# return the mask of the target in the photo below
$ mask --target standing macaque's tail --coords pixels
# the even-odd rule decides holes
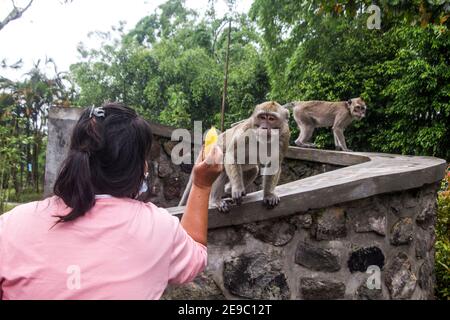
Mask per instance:
[[[187,200],[189,196],[191,188],[192,188],[192,173],[190,176],[187,184],[183,194],[179,203],[178,206],[183,206],[187,204]]]

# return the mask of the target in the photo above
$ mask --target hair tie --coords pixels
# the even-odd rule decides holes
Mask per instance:
[[[97,117],[105,117],[105,110],[101,107],[96,107],[92,106],[91,109],[89,116],[89,118],[92,118],[92,114],[93,115]]]

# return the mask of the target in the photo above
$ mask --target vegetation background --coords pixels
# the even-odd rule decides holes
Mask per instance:
[[[368,118],[351,126],[346,133],[348,144],[353,150],[433,156],[450,159],[450,35],[449,30],[450,0],[382,0],[378,1],[358,0],[326,1],[254,0],[249,13],[238,14],[233,11],[234,1],[228,1],[230,11],[224,16],[216,13],[214,0],[203,14],[187,8],[182,0],[168,0],[152,14],[144,17],[130,32],[125,32],[122,23],[105,32],[95,32],[91,35],[98,40],[98,48],[87,48],[81,44],[78,49],[83,59],[71,67],[68,73],[59,72],[51,58],[38,62],[23,81],[12,81],[0,75],[0,212],[9,210],[16,202],[26,202],[40,197],[43,188],[48,108],[53,105],[99,106],[106,101],[120,100],[136,109],[149,120],[179,127],[190,127],[194,120],[202,120],[206,128],[213,124],[219,125],[229,25],[231,20],[228,87],[224,127],[249,115],[256,104],[271,99],[284,103],[295,100],[346,100],[360,95],[368,105]],[[450,195],[447,176],[438,199],[439,206],[436,250],[437,296],[442,299],[450,299]],[[381,29],[369,29],[366,24],[372,14],[366,10],[371,3],[381,7]],[[319,130],[315,137],[316,144],[323,148],[334,148],[330,130]],[[3,60],[0,69],[21,68],[21,63],[9,64]],[[43,72],[43,65],[54,65],[54,75]],[[292,121],[293,140],[298,132]]]

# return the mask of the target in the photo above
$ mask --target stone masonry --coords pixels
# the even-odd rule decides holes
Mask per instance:
[[[418,189],[380,195],[307,212],[300,212],[289,217],[231,227],[219,228],[210,230],[208,247],[209,261],[207,269],[194,283],[169,288],[163,298],[206,299],[361,299],[433,299],[434,231],[432,218],[423,226],[423,215],[435,216],[437,184],[431,184]],[[371,280],[370,265],[380,269],[379,280]],[[203,282],[202,290],[198,290],[198,281]]]

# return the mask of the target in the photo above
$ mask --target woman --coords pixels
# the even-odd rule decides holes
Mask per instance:
[[[205,268],[207,257],[206,244],[208,200],[212,184],[221,171],[219,148],[214,148],[207,161],[198,161],[193,170],[193,187],[181,222],[164,209],[136,200],[145,180],[148,165],[146,161],[150,151],[152,135],[149,124],[131,109],[120,103],[111,103],[99,108],[90,108],[84,111],[73,131],[70,149],[54,186],[54,196],[45,200],[21,205],[0,217],[0,296],[4,299],[159,299],[168,283],[184,283],[190,281]]]

